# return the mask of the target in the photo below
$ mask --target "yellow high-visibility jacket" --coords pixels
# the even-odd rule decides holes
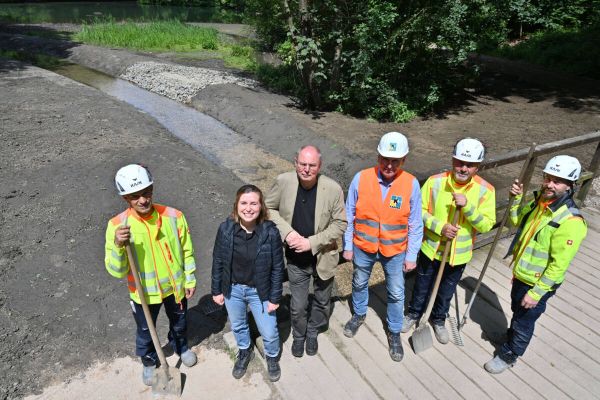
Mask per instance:
[[[521,281],[534,287],[528,291],[530,297],[538,301],[549,291],[555,290],[556,286],[564,281],[566,272],[580,245],[587,233],[587,224],[570,196],[566,195],[549,204],[542,201],[534,200],[518,211],[521,196],[516,196],[510,215],[511,223],[520,227],[511,246],[513,257],[513,275]]]
[[[496,222],[496,210],[495,191],[494,187],[482,178],[476,175],[467,184],[459,185],[455,182],[451,170],[432,176],[426,181],[421,190],[422,196],[422,211],[424,223],[424,233],[421,251],[431,259],[441,260],[444,249],[441,233],[444,225],[452,222],[455,210],[452,193],[456,192],[464,194],[467,199],[467,203],[462,209],[458,222],[460,229],[449,253],[448,264],[452,266],[465,264],[471,260],[476,232],[488,232]]]
[[[154,212],[147,218],[141,218],[135,211],[130,208],[111,219],[108,224],[106,232],[105,257],[105,265],[108,273],[117,278],[123,278],[127,275],[130,297],[137,303],[141,303],[130,270],[125,247],[118,248],[114,242],[116,229],[121,225],[130,225],[132,251],[140,273],[140,279],[147,304],[158,304],[169,295],[174,294],[177,304],[185,297],[185,288],[192,288],[196,287],[194,252],[187,222],[183,214],[176,209],[158,204],[154,204]]]

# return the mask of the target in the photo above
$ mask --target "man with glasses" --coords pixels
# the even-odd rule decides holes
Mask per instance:
[[[574,187],[581,173],[581,165],[576,158],[564,154],[550,159],[543,170],[544,178],[540,193],[534,193],[534,199],[520,210],[518,206],[523,192],[523,184],[515,180],[509,192],[516,197],[510,215],[511,222],[519,227],[508,252],[507,256],[512,254],[513,276],[511,295],[511,308],[513,314],[507,334],[507,340],[500,348],[495,357],[483,365],[489,373],[498,374],[513,366],[519,357],[523,356],[533,336],[536,321],[544,313],[548,299],[553,296],[565,278],[566,272],[587,233],[587,225],[573,199]]]
[[[294,357],[302,357],[306,347],[306,354],[312,356],[318,353],[317,335],[327,327],[329,318],[331,293],[333,285],[335,269],[339,262],[338,240],[340,240],[346,227],[343,192],[339,184],[327,177],[319,173],[322,165],[321,152],[316,146],[308,145],[299,149],[294,161],[297,170],[279,175],[265,200],[270,212],[270,217],[276,224],[284,241],[291,296],[291,316],[293,340],[291,350]],[[313,280],[313,299],[309,310],[309,288],[311,276]]]
[[[368,305],[368,282],[375,262],[380,262],[384,270],[387,292],[387,319],[389,354],[393,361],[400,362],[404,354],[400,338],[404,308],[404,273],[414,269],[422,239],[423,229],[420,186],[416,178],[402,169],[409,150],[406,136],[397,132],[390,132],[382,136],[378,146],[378,165],[364,170],[355,175],[349,188],[346,206],[348,225],[344,238],[344,246],[343,257],[348,261],[352,261],[354,269],[352,287],[353,316],[344,326],[344,336],[353,337],[365,319]]]
[[[197,362],[196,354],[188,347],[186,335],[187,302],[194,294],[196,285],[194,253],[188,226],[184,215],[176,209],[162,205],[153,203],[153,179],[148,169],[138,164],[130,164],[120,169],[114,178],[118,193],[126,203],[128,208],[110,220],[106,232],[105,255],[105,266],[109,274],[120,279],[127,277],[133,315],[137,326],[136,341],[136,355],[140,357],[143,365],[143,383],[152,386],[154,371],[159,361],[140,302],[140,295],[136,290],[134,279],[131,273],[125,246],[129,242],[139,270],[140,280],[149,309],[155,324],[162,304],[169,320],[169,341],[172,348],[180,357],[183,364],[189,368]]]
[[[495,190],[493,186],[476,174],[484,158],[485,148],[479,140],[471,138],[463,138],[456,143],[452,156],[452,170],[429,177],[422,189],[422,209],[425,228],[416,274],[416,279],[411,301],[403,323],[402,332],[407,332],[420,319],[426,308],[441,261],[445,245],[452,243],[437,295],[435,299],[430,318],[436,339],[442,344],[448,343],[449,337],[445,322],[453,295],[467,263],[471,260],[476,232],[488,232],[496,222]],[[460,213],[457,226],[450,224],[456,211]]]

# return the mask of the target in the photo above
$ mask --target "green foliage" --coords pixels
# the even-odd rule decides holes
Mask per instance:
[[[162,50],[189,51],[198,49],[215,50],[220,46],[216,29],[201,28],[187,25],[177,21],[157,21],[149,23],[118,23],[112,20],[83,25],[81,30],[74,38],[87,43],[104,46],[112,46],[142,50],[158,51]]]

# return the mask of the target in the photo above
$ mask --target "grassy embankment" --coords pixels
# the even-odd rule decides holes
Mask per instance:
[[[498,56],[517,60],[521,60],[540,65],[552,70],[565,72],[584,77],[595,79],[600,79],[600,26],[578,30],[568,31],[542,32],[532,35],[527,39],[514,46],[503,46],[491,53]]]
[[[135,50],[161,52],[167,51],[174,52],[201,52],[200,57],[222,59],[226,66],[248,71],[255,71],[257,64],[252,46],[228,43],[219,38],[219,34],[215,29],[190,26],[178,21],[159,21],[143,23],[104,21],[83,25],[81,31],[74,36],[74,39],[90,44],[131,49]]]

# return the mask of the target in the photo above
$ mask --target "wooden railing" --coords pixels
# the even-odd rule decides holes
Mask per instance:
[[[578,189],[576,193],[576,201],[583,205],[592,185],[593,178],[597,176],[600,163],[600,130],[575,137],[565,139],[558,141],[537,145],[533,153],[533,157],[524,175],[523,184],[526,191],[529,186],[536,166],[536,161],[538,157],[559,152],[559,151],[597,142],[595,152],[589,165],[583,171],[577,182]],[[493,157],[483,162],[480,166],[479,171],[490,170],[506,165],[523,161],[528,157],[530,148],[522,148],[497,157]],[[491,232],[478,238],[476,247],[480,247],[489,243],[493,237]],[[417,175],[421,184],[430,176],[450,169],[446,168],[441,170],[433,170],[426,173]],[[508,202],[507,197],[497,201],[497,214],[502,215],[499,211],[505,209]]]

